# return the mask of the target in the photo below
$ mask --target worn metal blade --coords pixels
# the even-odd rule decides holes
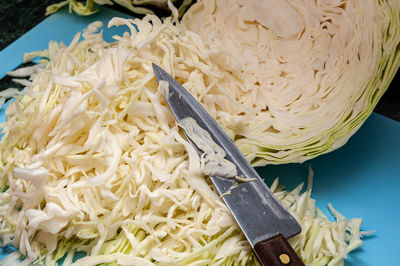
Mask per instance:
[[[209,132],[215,142],[227,152],[226,158],[235,164],[239,175],[243,175],[246,178],[256,178],[255,181],[240,183],[239,187],[232,190],[230,195],[224,196],[223,199],[245,235],[252,246],[261,241],[281,233],[284,237],[289,238],[297,234],[301,231],[301,227],[292,215],[283,207],[257,173],[230,139],[216,122],[188,91],[182,86],[171,76],[157,65],[153,64],[153,69],[158,82],[165,79],[169,84],[169,94],[165,97],[170,107],[178,122],[187,117],[191,117],[197,122],[199,126]],[[211,178],[213,183],[221,195],[225,192],[234,184],[236,180],[216,176]]]

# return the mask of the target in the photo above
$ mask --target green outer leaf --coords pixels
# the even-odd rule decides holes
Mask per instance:
[[[70,0],[64,0],[66,1],[62,1],[62,2],[51,5],[46,8],[46,16],[55,13],[60,9],[65,6],[69,4]]]

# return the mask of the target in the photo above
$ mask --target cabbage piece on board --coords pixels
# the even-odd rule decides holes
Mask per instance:
[[[319,1],[307,0],[276,1],[272,0],[202,0],[193,5],[184,16],[183,21],[187,28],[201,36],[207,47],[222,50],[220,54],[213,56],[221,68],[231,72],[245,85],[240,89],[220,86],[240,108],[236,110],[221,110],[219,123],[231,132],[231,136],[240,149],[254,165],[274,164],[303,161],[333,150],[345,144],[367,118],[388,86],[399,66],[400,16],[400,2],[396,0],[351,0],[339,1],[323,0]]]
[[[48,6],[46,10],[46,15],[52,14],[56,12],[63,7],[68,6],[70,12],[73,11],[80,15],[85,16],[91,15],[99,11],[96,5],[112,5],[117,4],[136,14],[154,14],[154,9],[168,9],[168,0],[106,0],[86,0],[86,3],[84,5],[81,1],[71,0],[64,0],[64,1]],[[182,1],[170,0],[172,4],[172,2],[178,2],[179,6],[179,14],[182,15],[187,8],[190,4],[191,6],[192,0],[186,0]]]

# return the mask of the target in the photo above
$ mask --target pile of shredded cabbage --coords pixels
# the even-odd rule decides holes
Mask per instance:
[[[394,0],[244,0],[201,0],[191,6],[184,16],[183,21],[188,29],[200,35],[208,48],[221,49],[221,53],[214,57],[223,68],[235,74],[238,81],[244,84],[240,89],[225,87],[232,102],[241,107],[236,110],[226,110],[219,123],[230,130],[237,146],[254,165],[262,165],[304,161],[342,146],[358,129],[370,114],[393,78],[400,64],[400,0]]]
[[[233,121],[225,112],[242,110],[239,105],[233,105],[227,88],[245,89],[240,80],[220,69],[210,56],[214,51],[205,48],[200,37],[169,18],[163,22],[153,15],[140,20],[113,18],[108,27],[126,24],[132,30],[110,44],[103,41],[101,33],[96,33],[101,23],[93,23],[82,34],[78,33],[68,46],[52,42],[47,50],[28,55],[26,59],[36,56],[44,57],[29,79],[23,96],[16,96],[6,109],[7,119],[2,125],[3,135],[0,144],[0,226],[1,246],[12,245],[19,249],[4,260],[4,264],[15,265],[22,258],[21,265],[40,263],[51,265],[64,256],[64,266],[73,263],[74,254],[81,250],[87,255],[76,261],[74,265],[94,265],[105,263],[124,265],[255,265],[256,261],[248,243],[218,195],[202,172],[197,152],[180,134],[176,123],[157,85],[151,63],[158,64],[171,73],[202,102],[214,117],[237,124],[237,129],[242,128],[245,118]],[[341,264],[347,253],[361,245],[360,219],[349,220],[334,211],[337,221],[331,223],[315,205],[315,201],[310,196],[311,190],[301,193],[300,186],[292,191],[283,191],[276,180],[270,188],[301,224],[303,231],[289,241],[305,262],[315,265]],[[31,72],[25,69],[9,74],[22,76]]]

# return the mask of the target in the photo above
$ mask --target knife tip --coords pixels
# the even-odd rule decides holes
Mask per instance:
[[[157,64],[153,63],[152,64],[154,74],[156,77],[159,82],[162,75],[163,71]]]
[[[160,72],[161,72],[162,68],[161,70],[161,67],[154,63],[152,63],[153,70],[155,73]]]

